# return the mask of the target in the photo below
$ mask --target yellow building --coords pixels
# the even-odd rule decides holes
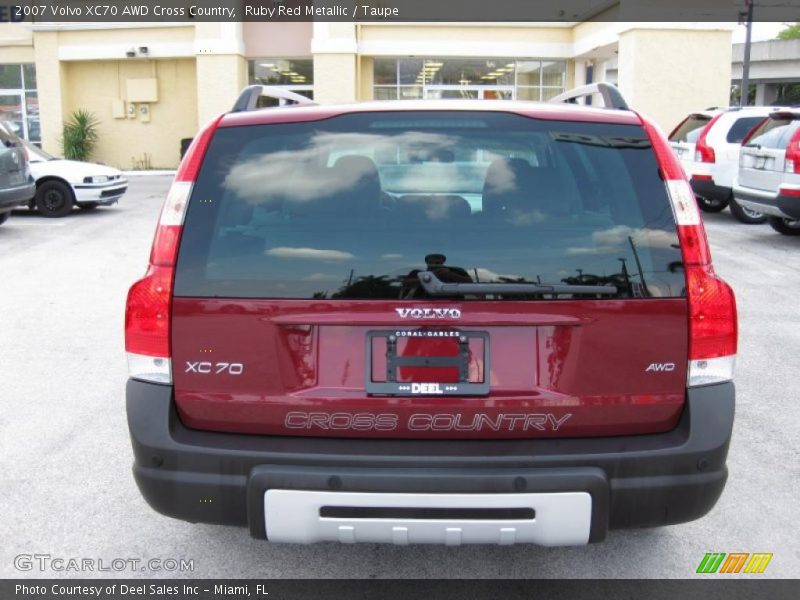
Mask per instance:
[[[606,66],[613,63],[615,79],[630,104],[668,129],[689,112],[708,106],[727,104],[730,90],[732,23],[624,23],[595,21],[570,23],[124,23],[0,24],[0,118],[14,121],[19,131],[51,152],[59,155],[62,124],[76,108],[90,110],[99,120],[100,142],[93,158],[121,168],[175,168],[180,158],[180,140],[192,137],[200,125],[219,113],[229,110],[241,89],[249,83],[279,85],[326,103],[376,99],[439,98],[469,98],[545,100],[569,87],[606,79]]]

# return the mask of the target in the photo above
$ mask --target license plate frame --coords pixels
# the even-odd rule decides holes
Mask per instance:
[[[365,363],[365,389],[368,395],[411,396],[486,396],[491,392],[489,379],[491,350],[489,333],[485,331],[410,329],[396,330],[371,330],[366,333]],[[402,337],[428,339],[458,338],[459,350],[457,356],[397,356],[397,343]],[[398,367],[457,367],[459,371],[459,382],[396,382]],[[481,339],[483,347],[483,382],[468,382],[469,354],[469,343],[470,339]],[[373,341],[377,338],[386,338],[386,382],[373,381]]]

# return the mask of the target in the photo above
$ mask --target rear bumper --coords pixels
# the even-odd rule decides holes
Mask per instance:
[[[35,194],[36,189],[35,184],[31,182],[21,186],[0,190],[0,212],[6,212],[15,208],[18,206],[26,204]]]
[[[772,216],[790,219],[800,219],[800,196],[792,196],[776,193],[764,192],[750,188],[744,188],[738,186],[734,188],[734,195],[738,203],[747,208]]]
[[[730,198],[731,192],[731,188],[717,185],[712,179],[698,179],[692,176],[690,183],[695,195],[701,197],[722,202],[727,202]]]
[[[77,184],[73,185],[74,190],[77,203],[110,204],[116,203],[127,191],[127,180],[122,178],[103,184]]]
[[[592,496],[588,542],[603,541],[608,529],[672,524],[694,520],[706,514],[718,500],[727,479],[726,459],[734,417],[734,385],[730,383],[690,389],[687,404],[677,428],[667,433],[636,436],[547,440],[434,440],[318,439],[243,435],[189,430],[180,422],[173,404],[171,387],[130,380],[127,386],[127,413],[135,460],[133,470],[136,483],[147,502],[160,513],[183,520],[248,526],[253,537],[266,538],[265,495],[268,490],[289,490],[427,494],[519,494],[584,492]]]

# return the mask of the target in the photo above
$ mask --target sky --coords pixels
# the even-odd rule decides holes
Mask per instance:
[[[760,41],[772,39],[782,30],[786,27],[786,23],[762,22],[753,22],[752,41]],[[737,25],[733,32],[733,43],[744,43],[746,29],[744,25]]]

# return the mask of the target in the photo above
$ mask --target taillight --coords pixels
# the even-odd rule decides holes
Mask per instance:
[[[792,136],[786,147],[785,156],[785,172],[791,173],[800,174],[800,127],[798,127]]]
[[[715,150],[707,144],[707,136],[710,130],[723,114],[722,112],[711,119],[703,128],[696,141],[695,148],[695,162],[711,163],[715,163]]]
[[[125,317],[125,346],[128,359],[129,377],[159,383],[172,383],[170,334],[172,296],[175,266],[184,217],[194,182],[213,133],[218,123],[218,118],[205,127],[198,135],[188,149],[180,165],[163,205],[153,242],[148,269],[144,277],[132,285],[128,293]]]
[[[168,267],[150,266],[145,276],[134,284],[128,292],[125,319],[125,343],[129,367],[129,376],[140,379],[163,383],[171,383],[169,330],[170,324],[170,312],[173,278],[173,270]]]
[[[206,125],[193,140],[189,146],[176,172],[175,181],[192,182],[196,180],[199,169],[202,162],[211,139],[220,121],[224,115],[221,115]]]
[[[150,264],[167,267],[174,267],[184,217],[193,184],[186,181],[174,181],[167,194],[156,230],[150,256]]]
[[[690,387],[732,380],[737,347],[737,316],[734,292],[726,283],[715,275],[704,229],[694,195],[679,163],[663,136],[655,126],[642,119],[643,126],[652,144],[674,213],[686,278],[686,292],[689,308],[689,358],[688,383]]]
[[[728,284],[716,276],[711,265],[686,267],[687,293],[689,304],[689,361],[688,386],[704,385],[732,380],[737,350],[737,313],[734,293]]]

